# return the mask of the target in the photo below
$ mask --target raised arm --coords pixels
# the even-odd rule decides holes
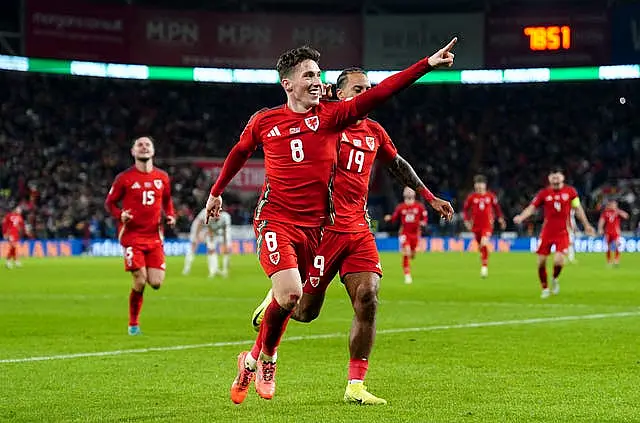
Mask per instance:
[[[617,212],[620,217],[625,220],[629,219],[629,214],[623,210],[619,209],[618,208]]]

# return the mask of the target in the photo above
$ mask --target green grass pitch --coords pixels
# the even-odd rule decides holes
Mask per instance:
[[[227,393],[235,374],[236,354],[249,347],[255,335],[250,326],[251,313],[269,287],[254,256],[233,257],[229,279],[207,280],[205,257],[197,257],[190,277],[181,277],[182,258],[169,258],[167,280],[160,291],[147,290],[141,318],[142,337],[130,337],[126,334],[129,280],[119,259],[81,258],[26,260],[23,268],[10,271],[0,267],[0,422],[533,422],[640,422],[640,255],[623,255],[620,269],[606,268],[603,255],[579,255],[579,264],[566,266],[561,278],[562,293],[545,301],[540,300],[534,254],[496,254],[491,257],[490,278],[480,280],[478,257],[474,253],[420,254],[414,262],[414,285],[403,284],[399,254],[384,254],[385,277],[381,286],[377,338],[366,382],[372,392],[390,401],[388,406],[372,408],[343,404],[348,357],[347,340],[352,311],[341,283],[332,283],[321,318],[311,324],[291,323],[279,350],[278,388],[273,401],[260,400],[252,389],[242,406],[232,404]],[[48,357],[43,361],[9,361],[33,357]],[[73,356],[83,353],[101,353],[105,355]]]

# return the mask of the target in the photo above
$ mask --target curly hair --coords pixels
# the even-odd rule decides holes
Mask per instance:
[[[307,45],[286,51],[279,57],[276,65],[276,69],[278,72],[281,80],[290,76],[291,72],[297,65],[306,60],[312,60],[317,63],[320,57],[320,53],[312,47]]]

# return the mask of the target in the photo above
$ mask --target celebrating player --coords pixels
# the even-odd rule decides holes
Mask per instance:
[[[433,55],[386,79],[376,87],[349,101],[319,103],[322,92],[321,74],[318,65],[319,53],[308,47],[293,49],[282,54],[276,66],[287,97],[287,105],[256,113],[250,120],[237,143],[227,157],[220,175],[212,189],[207,204],[208,216],[215,217],[219,214],[222,204],[221,194],[226,186],[241,168],[258,145],[262,145],[265,157],[265,181],[261,198],[256,209],[254,222],[257,238],[259,260],[265,272],[272,279],[273,299],[266,309],[261,328],[251,352],[242,352],[238,357],[238,374],[231,387],[231,400],[238,404],[245,399],[251,382],[256,378],[256,390],[262,398],[271,399],[275,391],[276,350],[293,309],[302,295],[302,279],[319,243],[323,225],[333,219],[331,195],[333,171],[335,165],[340,131],[356,121],[396,92],[410,85],[432,68],[451,65],[453,61],[451,50],[456,41],[455,37],[448,45]]]
[[[607,204],[599,219],[598,226],[598,234],[603,235],[607,246],[606,257],[608,265],[618,266],[620,261],[619,240],[621,231],[620,228],[621,219],[628,219],[629,217],[628,213],[618,208],[618,203],[614,200],[610,200]],[[612,248],[614,252],[614,258],[612,262],[611,252]]]
[[[116,177],[105,202],[105,207],[119,223],[118,237],[124,251],[125,270],[132,273],[133,283],[129,299],[129,322],[128,331],[129,335],[140,335],[139,316],[143,301],[143,292],[147,283],[154,289],[159,289],[165,278],[165,258],[163,248],[163,236],[162,213],[163,209],[166,216],[166,223],[172,226],[175,224],[174,208],[171,196],[170,180],[167,173],[153,166],[153,158],[155,153],[153,140],[149,137],[141,137],[134,141],[131,153],[135,162],[134,166],[122,172]],[[123,207],[117,206],[120,201]]]
[[[411,284],[412,280],[410,260],[415,258],[418,243],[421,233],[421,228],[427,225],[428,218],[427,211],[422,203],[416,201],[415,191],[408,186],[403,189],[403,195],[404,201],[397,206],[393,214],[384,216],[384,221],[395,223],[399,218],[401,223],[399,234],[399,238],[400,246],[403,258],[403,264],[404,280],[406,284]]]
[[[18,244],[21,238],[25,233],[25,224],[22,215],[22,210],[20,206],[16,206],[13,211],[6,214],[3,220],[2,227],[2,233],[5,240],[7,240],[9,247],[6,258],[6,266],[9,270],[15,267],[22,267],[18,257]]]
[[[224,277],[228,277],[228,268],[230,259],[231,241],[231,216],[226,212],[221,212],[219,217],[210,219],[208,225],[206,222],[206,209],[202,209],[192,223],[191,227],[190,236],[191,245],[185,256],[183,275],[189,274],[199,244],[206,243],[209,273],[209,278],[212,278],[219,274]],[[222,269],[219,270],[218,259],[218,247],[222,255]]]
[[[517,224],[521,224],[541,206],[544,210],[544,220],[539,247],[537,251],[538,257],[538,273],[542,289],[541,298],[545,299],[549,297],[551,293],[548,287],[546,264],[547,258],[551,253],[551,249],[555,245],[554,269],[552,283],[552,292],[555,296],[561,291],[558,278],[562,270],[569,243],[569,237],[567,225],[571,209],[575,209],[577,217],[583,225],[585,232],[589,235],[595,235],[594,229],[590,224],[582,207],[576,190],[572,187],[564,184],[564,176],[562,170],[554,169],[548,174],[549,187],[539,191],[529,206],[512,220]]]
[[[368,367],[368,361],[374,342],[378,289],[382,272],[374,236],[370,230],[366,207],[370,174],[375,159],[379,159],[400,182],[412,185],[439,212],[450,219],[454,211],[449,203],[436,197],[428,190],[410,165],[398,154],[394,145],[385,130],[375,121],[365,118],[345,129],[340,136],[340,147],[334,187],[335,220],[334,225],[326,226],[312,266],[309,267],[303,290],[302,298],[292,314],[292,319],[302,322],[309,322],[318,317],[323,304],[327,287],[338,273],[350,297],[355,314],[351,330],[349,349],[348,383],[344,396],[344,401],[371,405],[386,404],[385,400],[368,393],[363,383]],[[357,96],[371,88],[365,72],[359,68],[348,68],[341,73],[337,81],[337,97],[341,100]],[[266,299],[255,311],[253,317],[254,329],[259,330],[264,313],[272,297],[270,291]]]
[[[483,175],[476,175],[474,178],[474,192],[470,194],[465,200],[463,213],[464,217],[464,223],[467,229],[473,232],[480,250],[481,260],[481,277],[486,278],[488,275],[488,261],[490,240],[493,232],[494,220],[496,216],[503,231],[506,227],[506,222],[496,196],[494,193],[487,190],[487,178]]]

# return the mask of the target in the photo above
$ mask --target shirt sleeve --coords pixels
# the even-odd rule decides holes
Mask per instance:
[[[428,213],[425,207],[422,204],[421,209],[422,207],[421,214],[421,223],[425,225],[427,224],[428,220]]]
[[[432,70],[428,63],[428,56],[405,69],[385,79],[376,86],[353,98],[334,103],[334,108],[331,117],[333,120],[331,126],[345,126],[355,121],[364,117],[376,107],[380,105],[392,96],[415,82],[425,74]]]
[[[256,149],[260,142],[258,130],[258,122],[262,111],[255,113],[244,129],[237,144],[232,148],[224,162],[223,167],[219,176],[212,188],[210,192],[212,196],[220,196],[226,187],[233,178],[242,168],[246,162]]]
[[[492,205],[494,209],[496,217],[499,219],[504,217],[504,215],[498,200],[497,196],[494,194],[492,194]]]
[[[394,224],[397,221],[400,216],[401,208],[400,206],[397,206],[392,215],[391,220]]]
[[[465,221],[469,221],[472,219],[471,210],[471,194],[470,196],[469,194],[465,200],[463,208],[463,218]]]
[[[167,174],[164,184],[163,197],[163,209],[167,217],[168,216],[175,216],[174,204],[171,195],[171,183],[170,179]]]
[[[543,205],[544,200],[544,196],[543,191],[539,191],[534,198],[531,203],[534,207],[538,208]]]
[[[378,149],[376,158],[385,164],[391,162],[398,154],[397,150],[393,142],[386,131],[381,125],[377,125],[378,129],[379,139],[380,144]]]
[[[120,221],[121,217],[122,211],[118,204],[124,196],[125,190],[121,175],[118,175],[114,181],[110,189],[105,202],[105,208],[116,220]]]

